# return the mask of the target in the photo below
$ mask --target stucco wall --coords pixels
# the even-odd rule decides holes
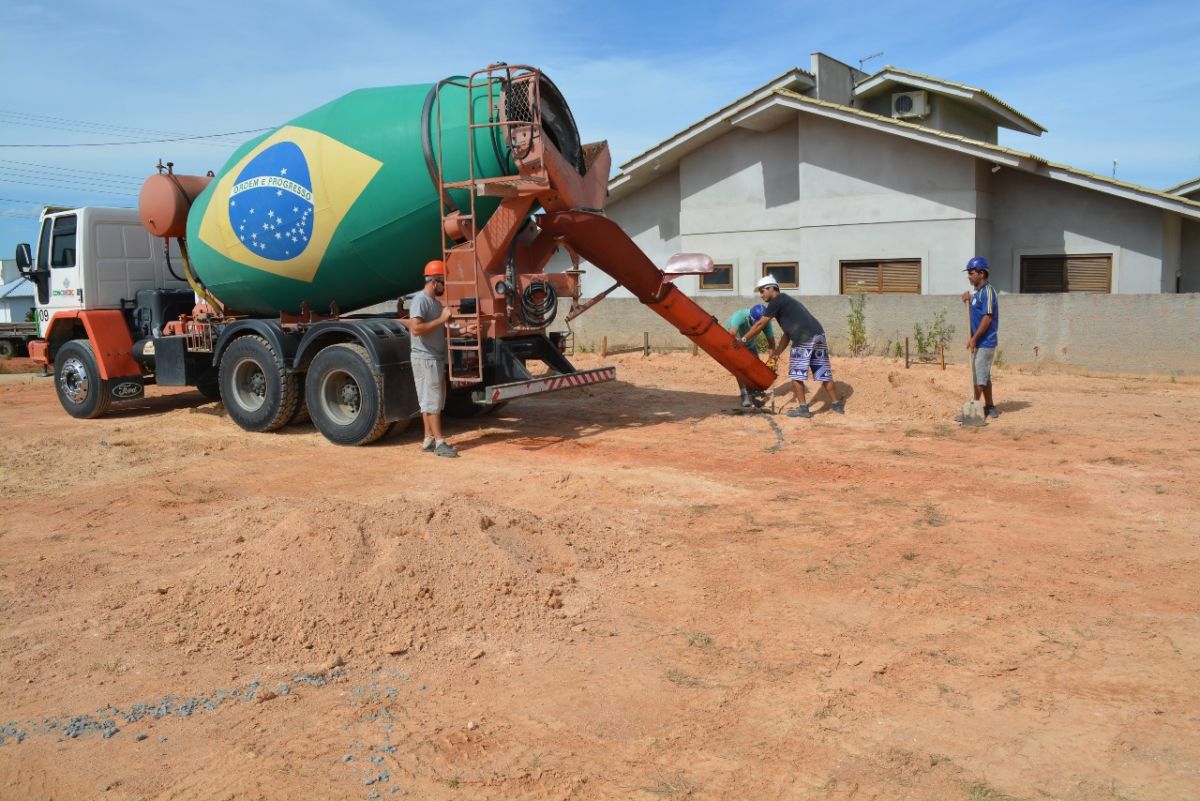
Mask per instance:
[[[1123,293],[1159,293],[1162,287],[1164,248],[1163,212],[1154,208],[1051,179],[1014,170],[1002,169],[991,178],[990,187],[992,210],[992,281],[1000,290],[1019,292],[1019,268],[1021,255],[1112,253],[1113,291]]]
[[[1096,369],[1138,372],[1200,372],[1200,294],[1162,295],[1101,295],[1075,293],[1048,295],[1001,295],[1000,346],[1004,360],[1011,363],[1057,362]],[[945,310],[947,322],[955,327],[947,358],[961,363],[965,351],[966,313],[959,296],[869,295],[866,308],[867,339],[878,354],[888,341],[902,343],[905,336],[912,338],[914,323],[928,324],[939,310]],[[691,343],[655,314],[635,300],[605,300],[572,323],[577,343],[595,347],[606,336],[611,347],[641,344],[643,331],[649,331],[654,348],[689,348]],[[848,297],[806,296],[801,299],[824,326],[836,353],[845,353],[848,311]],[[702,298],[697,301],[724,322],[732,311],[754,301],[744,298]]]
[[[961,284],[961,265],[974,254],[981,231],[976,219],[981,196],[976,192],[977,161],[907,140],[807,116],[764,133],[737,129],[682,159],[679,168],[609,207],[608,212],[660,266],[676,250],[708,253],[719,263],[735,264],[734,289],[704,293],[719,296],[748,292],[761,274],[763,261],[797,261],[800,266],[800,286],[807,295],[840,293],[840,260],[916,258],[922,260],[922,289],[929,294],[956,291]],[[584,296],[596,294],[608,284],[604,275],[593,269],[584,278]],[[688,294],[701,294],[697,278],[689,277],[677,282]]]

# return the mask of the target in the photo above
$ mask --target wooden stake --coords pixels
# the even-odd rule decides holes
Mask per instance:
[[[699,352],[698,344],[694,340],[692,343],[692,356],[694,357],[698,356]]]
[[[939,346],[941,361],[941,368],[944,372],[946,368],[945,365],[945,357],[944,344],[940,344]]]
[[[650,354],[650,346],[649,333],[644,331],[644,339],[643,352],[644,358],[648,358]]]
[[[910,364],[909,349],[909,339],[907,336],[905,339],[905,363],[906,369],[909,369]]]
[[[601,347],[601,351],[600,355],[605,358],[608,354],[607,335],[602,336]]]

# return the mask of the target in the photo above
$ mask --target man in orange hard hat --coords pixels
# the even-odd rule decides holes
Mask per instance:
[[[458,452],[444,440],[441,428],[441,414],[446,402],[448,378],[447,360],[448,356],[447,339],[444,327],[451,315],[451,309],[443,307],[438,299],[445,293],[445,264],[439,260],[429,261],[424,270],[424,288],[412,296],[409,307],[410,318],[404,322],[412,334],[411,363],[425,434],[421,450],[445,457],[458,457]]]

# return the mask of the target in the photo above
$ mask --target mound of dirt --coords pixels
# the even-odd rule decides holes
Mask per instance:
[[[190,654],[218,655],[268,668],[284,668],[341,657],[423,654],[428,659],[464,662],[483,649],[504,648],[519,639],[551,637],[572,589],[570,580],[559,576],[546,542],[563,536],[556,526],[523,511],[503,510],[467,497],[428,505],[397,497],[384,503],[311,502],[270,523],[256,504],[226,505],[192,524],[222,532],[243,532],[184,578],[180,587],[164,588],[171,600],[165,605],[145,600],[142,613],[167,633],[165,639]]]

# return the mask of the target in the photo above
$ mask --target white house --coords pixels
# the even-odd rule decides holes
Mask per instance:
[[[711,299],[746,297],[759,277],[769,270],[786,287],[805,296],[858,292],[956,294],[963,289],[962,265],[975,254],[990,259],[992,284],[1006,293],[1084,292],[1150,294],[1200,291],[1200,200],[1182,193],[1190,183],[1166,192],[1097,175],[996,144],[999,126],[1038,137],[1044,128],[984,90],[887,66],[870,76],[818,52],[807,71],[797,68],[785,73],[626,162],[611,180],[608,212],[659,265],[676,252],[707,252],[719,266],[711,276],[680,278],[679,285],[690,294]],[[595,295],[611,282],[592,269],[584,278],[583,295]]]

